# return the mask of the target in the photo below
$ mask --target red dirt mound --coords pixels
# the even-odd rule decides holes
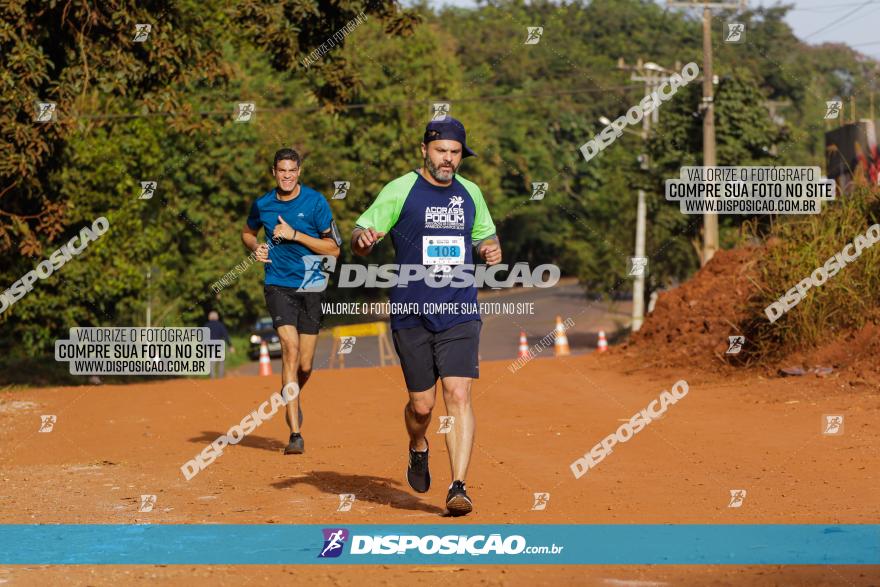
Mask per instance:
[[[728,336],[741,334],[736,325],[745,318],[744,311],[745,302],[756,290],[754,283],[756,261],[761,250],[756,247],[744,247],[719,252],[687,282],[674,289],[660,293],[653,312],[647,317],[642,328],[617,350],[629,357],[637,357],[642,365],[648,367],[674,367],[679,366],[700,367],[715,371],[721,368],[729,368],[724,356],[728,348]]]
[[[617,348],[612,347],[609,358],[615,357],[636,360],[640,368],[684,367],[718,373],[730,373],[736,368],[727,360],[728,336],[742,333],[738,326],[750,318],[746,311],[747,301],[756,291],[757,267],[762,251],[760,247],[746,247],[720,252],[690,280],[678,287],[660,294],[653,312],[647,317],[641,330],[630,337],[626,343]],[[875,316],[862,328],[837,334],[817,348],[793,353],[773,364],[765,366],[769,374],[777,374],[782,367],[801,367],[808,377],[817,377],[809,370],[818,367],[831,367],[830,377],[852,387],[865,386],[878,389],[880,384],[880,316]]]
[[[787,358],[784,362],[786,366],[799,366],[805,369],[817,367],[832,367],[834,373],[840,374],[843,380],[853,387],[863,386],[880,388],[880,340],[880,318],[875,318],[859,330],[851,331],[835,337],[819,347],[806,352],[796,353]]]

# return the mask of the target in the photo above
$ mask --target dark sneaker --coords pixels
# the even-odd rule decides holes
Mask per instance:
[[[302,454],[304,451],[304,442],[303,438],[300,434],[296,433],[291,433],[288,446],[284,449],[284,454]]]
[[[420,452],[410,449],[409,452],[409,462],[407,472],[407,479],[409,484],[416,492],[423,493],[428,492],[430,485],[430,475],[428,465],[429,455],[429,451]]]
[[[450,486],[446,501],[446,505],[450,515],[455,516],[462,516],[471,512],[473,508],[472,500],[467,496],[464,482],[456,480]]]

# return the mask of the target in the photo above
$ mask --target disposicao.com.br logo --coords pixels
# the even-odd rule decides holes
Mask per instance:
[[[525,538],[520,535],[504,536],[494,533],[487,535],[479,534],[471,536],[463,535],[398,535],[394,534],[382,535],[351,535],[348,553],[352,555],[403,555],[410,554],[433,555],[473,555],[560,554],[565,547],[554,544],[547,546],[528,546]],[[319,558],[339,557],[349,536],[349,530],[342,528],[324,529],[323,546]]]

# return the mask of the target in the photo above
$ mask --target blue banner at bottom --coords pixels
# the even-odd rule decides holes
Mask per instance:
[[[880,565],[880,525],[397,525],[84,525],[0,525],[0,564],[472,564],[713,564],[762,565],[767,564]]]

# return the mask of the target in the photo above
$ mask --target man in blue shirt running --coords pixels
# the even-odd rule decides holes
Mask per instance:
[[[298,182],[302,163],[300,155],[294,149],[281,149],[275,154],[272,172],[278,186],[254,201],[242,233],[242,241],[255,255],[255,259],[265,264],[265,282],[264,291],[266,303],[282,345],[282,390],[291,386],[288,395],[296,398],[287,404],[286,420],[292,432],[284,454],[300,454],[304,452],[304,442],[301,434],[302,414],[300,403],[300,392],[310,377],[321,320],[321,301],[331,272],[324,270],[326,257],[339,257],[342,241],[326,199],[318,192]],[[272,244],[259,243],[257,236],[261,227]]]
[[[477,287],[430,286],[424,281],[416,281],[391,289],[393,339],[409,393],[409,400],[404,411],[405,424],[410,437],[407,478],[412,488],[420,494],[429,490],[428,445],[425,435],[430,422],[437,391],[441,386],[448,415],[455,417],[450,432],[446,435],[453,480],[447,495],[446,506],[451,515],[465,515],[473,509],[464,483],[473,444],[474,418],[470,395],[472,380],[479,377],[479,335],[482,322],[477,312]],[[354,253],[365,257],[385,234],[390,234],[395,251],[396,263],[401,267],[427,266],[434,275],[450,272],[455,265],[471,266],[465,272],[473,276],[473,248],[489,266],[501,262],[501,251],[495,228],[479,187],[456,173],[463,157],[475,155],[467,146],[465,129],[461,122],[448,116],[427,125],[422,144],[423,166],[387,184],[364,214],[357,221],[351,244]],[[404,313],[395,312],[394,307],[410,309],[435,306],[448,303],[456,311],[436,313],[429,310]]]

